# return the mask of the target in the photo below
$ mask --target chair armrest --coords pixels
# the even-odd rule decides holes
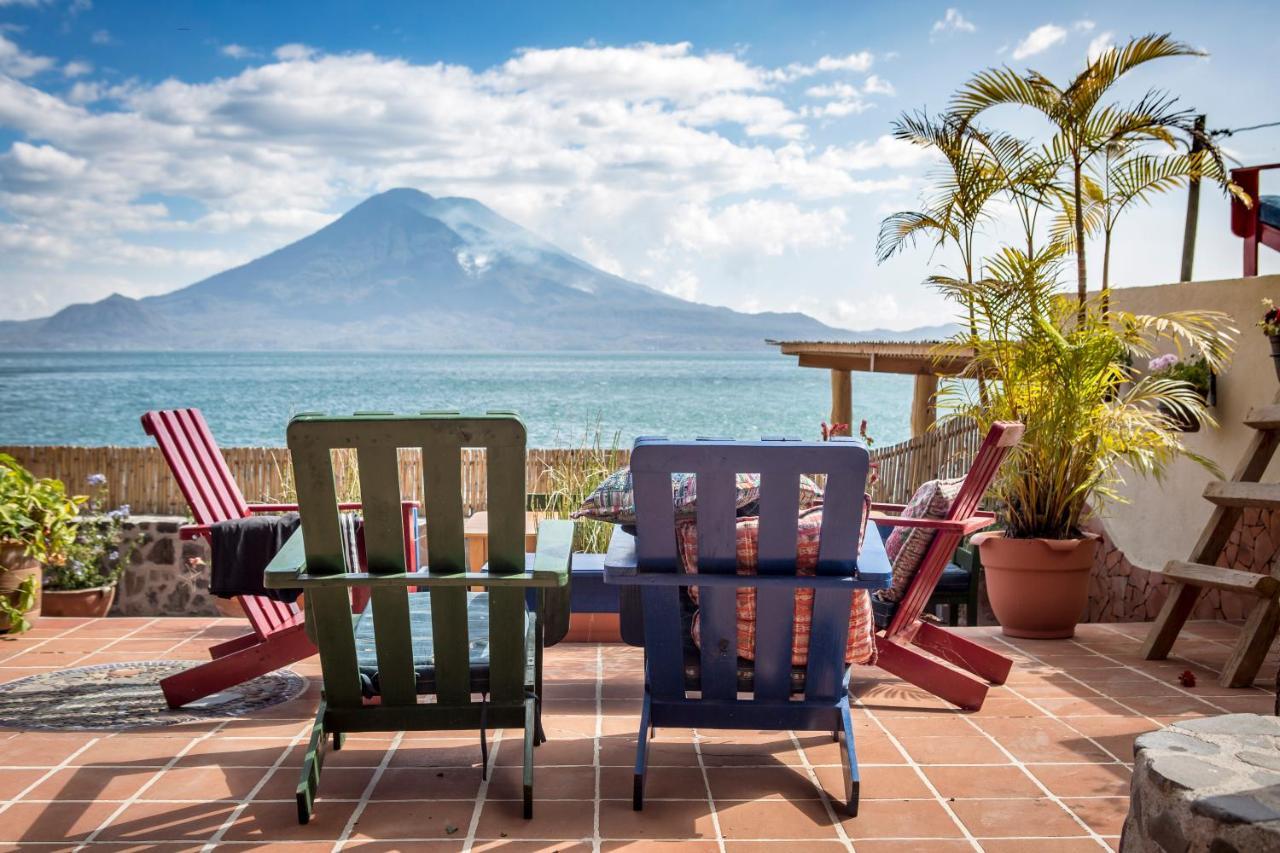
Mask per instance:
[[[904,518],[873,511],[870,515],[870,520],[873,524],[920,529],[930,529],[940,532],[953,533],[965,536],[986,528],[994,523],[994,514],[987,512],[978,512],[967,518],[948,520],[942,519]]]
[[[681,572],[652,572],[639,569],[637,564],[634,537],[618,529],[614,532],[604,564],[604,580],[606,584],[624,585],[681,586],[783,589],[791,590],[802,588],[825,589],[883,589],[891,585],[891,572],[879,533],[869,528],[856,567],[850,566],[848,574],[815,576],[779,575],[693,574]]]
[[[559,586],[565,585],[568,581],[572,556],[572,548],[575,529],[575,522],[568,520],[544,520],[538,523],[537,543],[533,560],[532,570],[536,573],[553,573],[559,577]]]

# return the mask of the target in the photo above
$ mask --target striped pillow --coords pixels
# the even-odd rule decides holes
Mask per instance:
[[[892,566],[892,587],[874,592],[878,600],[895,603],[903,597],[937,533],[934,529],[895,527],[885,542],[886,554]],[[899,516],[903,518],[945,519],[964,481],[959,478],[946,480],[930,480],[919,487]]]
[[[845,664],[866,663],[874,657],[874,618],[867,590],[856,590],[853,595],[845,654]],[[813,588],[797,588],[794,598],[792,649],[792,665],[799,668],[807,663],[814,597]],[[812,575],[816,573],[823,511],[819,508],[802,515],[798,523],[797,567],[800,575]],[[739,587],[736,596],[737,638],[737,656],[747,660],[754,660],[756,625],[756,589]],[[749,517],[738,520],[736,530],[737,574],[754,575],[757,571],[759,518]],[[690,521],[676,525],[677,549],[684,572],[697,574],[697,526]],[[692,632],[694,643],[700,643],[699,616],[695,615]],[[698,599],[697,587],[690,586],[688,591],[695,604]],[[863,533],[868,513],[863,513]]]
[[[608,476],[583,502],[570,516],[575,519],[584,518],[624,525],[636,524],[633,482],[629,467],[624,467]],[[673,473],[672,478],[673,501],[677,519],[696,516],[696,476],[691,473]],[[756,473],[738,473],[736,477],[736,506],[740,511],[749,510],[758,504],[760,488],[760,475]],[[822,490],[811,478],[800,476],[800,506],[804,510],[821,502]]]

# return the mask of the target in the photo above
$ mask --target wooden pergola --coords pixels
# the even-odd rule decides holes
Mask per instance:
[[[972,352],[961,349],[953,349],[945,354],[938,352],[939,341],[877,341],[855,342],[821,341],[779,341],[769,340],[769,344],[777,346],[781,354],[796,356],[799,366],[830,370],[831,384],[831,403],[830,422],[853,424],[852,389],[852,372],[872,372],[914,375],[915,382],[910,421],[912,437],[922,435],[936,420],[936,396],[939,375],[953,375],[962,371],[972,359]]]

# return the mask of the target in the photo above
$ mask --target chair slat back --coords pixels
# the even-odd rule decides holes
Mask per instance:
[[[144,431],[155,439],[189,506],[197,523],[205,525],[249,516],[248,506],[200,410],[196,408],[149,411],[140,418]]]
[[[947,516],[947,520],[962,520],[974,515],[1005,459],[1021,438],[1025,426],[1015,422],[995,422],[982,442]],[[891,620],[885,635],[891,637],[910,626],[918,619],[932,594],[942,573],[960,541],[960,534],[939,532],[934,537],[918,569]]]
[[[149,411],[140,417],[144,432],[154,438],[192,512],[195,523],[205,525],[248,517],[249,508],[200,410],[196,408]],[[296,606],[260,596],[240,596],[239,600],[253,631],[264,638],[293,624],[298,611]]]
[[[738,473],[760,473],[759,570],[760,575],[796,575],[800,475],[824,474],[827,478],[817,575],[854,575],[857,566],[858,540],[869,459],[865,446],[851,439],[814,443],[773,440],[756,442],[710,441],[675,442],[662,439],[638,439],[631,458],[637,517],[636,551],[639,571],[679,572],[672,493],[672,474],[696,474],[698,574],[735,574],[737,570],[735,480]],[[701,697],[706,700],[735,701],[738,693],[736,587],[699,585],[691,574],[689,586],[699,586]],[[644,585],[641,590],[648,679],[655,699],[684,700],[683,634],[678,586]],[[752,699],[763,702],[785,701],[791,693],[791,653],[794,624],[794,592],[772,588],[756,595],[756,642]],[[852,596],[849,592],[832,589],[815,593],[806,678],[806,699],[833,699],[842,688],[844,654]]]
[[[367,573],[374,575],[406,572],[402,504],[396,456],[399,448],[421,448],[423,463],[423,487],[429,572],[447,574],[465,571],[463,496],[459,477],[463,448],[483,448],[487,451],[489,502],[489,569],[497,574],[523,572],[526,432],[519,418],[506,412],[470,417],[428,414],[413,416],[363,415],[344,417],[301,415],[292,419],[287,432],[295,473],[309,575],[344,575],[347,571],[340,532],[332,449],[355,449],[363,508]],[[307,595],[308,618],[314,620],[328,703],[336,709],[363,705],[347,585],[312,588]],[[385,707],[417,703],[407,587],[373,585],[371,597],[381,702]],[[434,589],[430,595],[436,693],[440,704],[466,704],[472,700],[465,587]],[[523,588],[490,588],[489,689],[494,702],[520,701],[526,660]]]

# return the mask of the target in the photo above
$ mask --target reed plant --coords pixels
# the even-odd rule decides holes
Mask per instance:
[[[540,481],[545,485],[545,512],[549,518],[567,519],[606,478],[625,462],[626,453],[620,447],[620,432],[606,433],[598,416],[565,451],[544,454]],[[579,518],[575,525],[574,552],[602,553],[607,550],[613,525],[605,522]]]

